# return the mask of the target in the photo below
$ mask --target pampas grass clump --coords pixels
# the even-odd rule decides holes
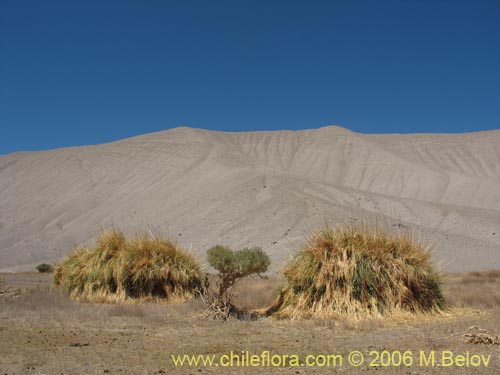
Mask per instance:
[[[344,225],[333,229],[328,226],[312,235],[308,240],[305,246],[285,269],[284,273],[287,283],[276,302],[267,312],[277,317],[302,318],[326,318],[345,317],[357,319],[369,317],[384,317],[410,313],[415,314],[440,311],[445,307],[440,288],[439,275],[430,264],[430,251],[408,234],[396,234],[380,228],[370,228],[366,225]]]
[[[55,267],[54,284],[63,286],[73,299],[92,301],[106,301],[110,302],[138,298],[159,298],[171,301],[184,301],[194,297],[196,288],[202,285],[202,273],[201,268],[193,256],[168,240],[159,236],[153,236],[146,234],[141,234],[134,238],[127,238],[119,231],[114,229],[108,232],[103,232],[96,240],[92,248],[79,247]]]

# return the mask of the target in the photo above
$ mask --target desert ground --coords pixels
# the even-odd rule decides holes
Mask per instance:
[[[5,273],[0,275],[4,282],[0,299],[0,374],[178,374],[218,373],[259,374],[344,374],[373,373],[414,375],[423,374],[498,374],[500,370],[500,344],[466,343],[464,335],[473,326],[486,331],[470,330],[472,334],[483,332],[493,338],[500,334],[500,271],[445,274],[443,287],[446,299],[453,309],[441,316],[396,320],[341,321],[316,319],[312,320],[280,320],[266,317],[255,320],[219,322],[201,319],[205,306],[199,301],[176,304],[141,302],[113,304],[82,303],[70,300],[65,292],[53,287],[51,274],[25,273]],[[340,353],[344,358],[353,350],[361,351],[369,359],[371,351],[411,351],[416,360],[420,351],[450,351],[459,355],[465,354],[491,356],[487,367],[437,367],[413,365],[408,367],[371,367],[366,364],[353,368],[344,361],[342,367],[175,367],[171,359],[172,354],[207,354],[220,356],[231,351],[258,353],[266,350],[275,353],[298,355]],[[251,309],[267,306],[273,301],[282,282],[277,276],[264,279],[254,278],[245,280],[236,291],[238,306]]]

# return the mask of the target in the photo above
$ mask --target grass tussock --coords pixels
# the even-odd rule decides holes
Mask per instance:
[[[141,234],[133,238],[126,238],[122,232],[114,229],[98,236],[92,248],[79,247],[69,256],[57,265],[54,274],[54,284],[63,286],[70,294],[72,298],[80,300],[109,302],[140,298],[159,298],[171,301],[184,301],[192,298],[195,294],[195,289],[201,286],[202,274],[201,267],[192,256],[175,244],[160,236]]]
[[[282,290],[278,299],[266,312],[278,317],[303,318],[337,318],[345,317],[359,319],[370,317],[387,317],[399,314],[415,314],[440,311],[446,306],[440,288],[439,274],[430,264],[430,251],[409,234],[393,233],[381,228],[370,228],[366,225],[343,225],[336,228],[326,227],[314,233],[303,248],[286,268],[284,274],[287,284]]]

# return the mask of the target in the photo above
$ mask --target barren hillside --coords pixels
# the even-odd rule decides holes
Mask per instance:
[[[397,230],[411,228],[435,244],[435,258],[445,270],[454,271],[500,268],[500,130],[463,134],[363,135],[332,126],[313,130],[236,133],[226,133],[187,128],[178,128],[101,145],[14,154],[0,156],[0,270],[30,269],[41,261],[53,261],[68,253],[74,245],[93,236],[98,230],[113,225],[130,232],[148,226],[153,230],[161,230],[199,254],[201,261],[208,246],[220,243],[236,246],[257,245],[267,250],[278,265],[286,261],[301,242],[304,235],[323,222],[370,220],[381,222]]]

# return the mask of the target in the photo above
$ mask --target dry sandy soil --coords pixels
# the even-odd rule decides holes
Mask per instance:
[[[334,126],[314,130],[237,133],[227,133],[188,128],[178,128],[106,144],[38,152],[23,152],[0,156],[0,271],[32,270],[40,262],[52,262],[71,251],[73,246],[90,238],[100,229],[114,225],[127,232],[148,226],[178,240],[184,247],[192,249],[203,262],[206,249],[218,243],[239,247],[248,245],[260,246],[270,254],[277,268],[299,247],[304,237],[326,220],[330,222],[367,220],[381,222],[392,228],[414,230],[435,245],[435,260],[448,272],[477,271],[500,267],[500,130],[465,134],[365,135]]]
[[[235,374],[344,374],[373,373],[413,375],[424,374],[500,374],[500,345],[473,344],[464,342],[461,337],[472,325],[484,329],[491,335],[500,335],[500,270],[480,273],[447,274],[444,279],[444,289],[447,300],[460,310],[447,316],[400,321],[366,321],[358,323],[328,320],[276,320],[272,318],[262,318],[256,321],[231,321],[226,323],[202,320],[203,305],[196,301],[183,304],[139,303],[123,304],[87,304],[70,301],[64,292],[51,288],[51,276],[28,273],[12,274],[0,274],[6,281],[0,296],[0,374],[178,374]],[[354,369],[346,363],[341,367],[284,367],[271,368],[175,367],[170,358],[171,354],[210,354],[219,356],[232,351],[239,352],[245,349],[255,354],[267,350],[275,353],[304,355],[313,354],[338,353],[346,357],[351,350],[359,350],[369,357],[369,351],[412,351],[417,358],[420,350],[441,352],[446,349],[460,355],[468,352],[492,357],[488,367],[422,367],[418,366],[377,368],[364,365]],[[281,281],[272,278],[266,280],[254,279],[246,281],[238,291],[238,305],[250,308],[265,306],[273,300]]]

